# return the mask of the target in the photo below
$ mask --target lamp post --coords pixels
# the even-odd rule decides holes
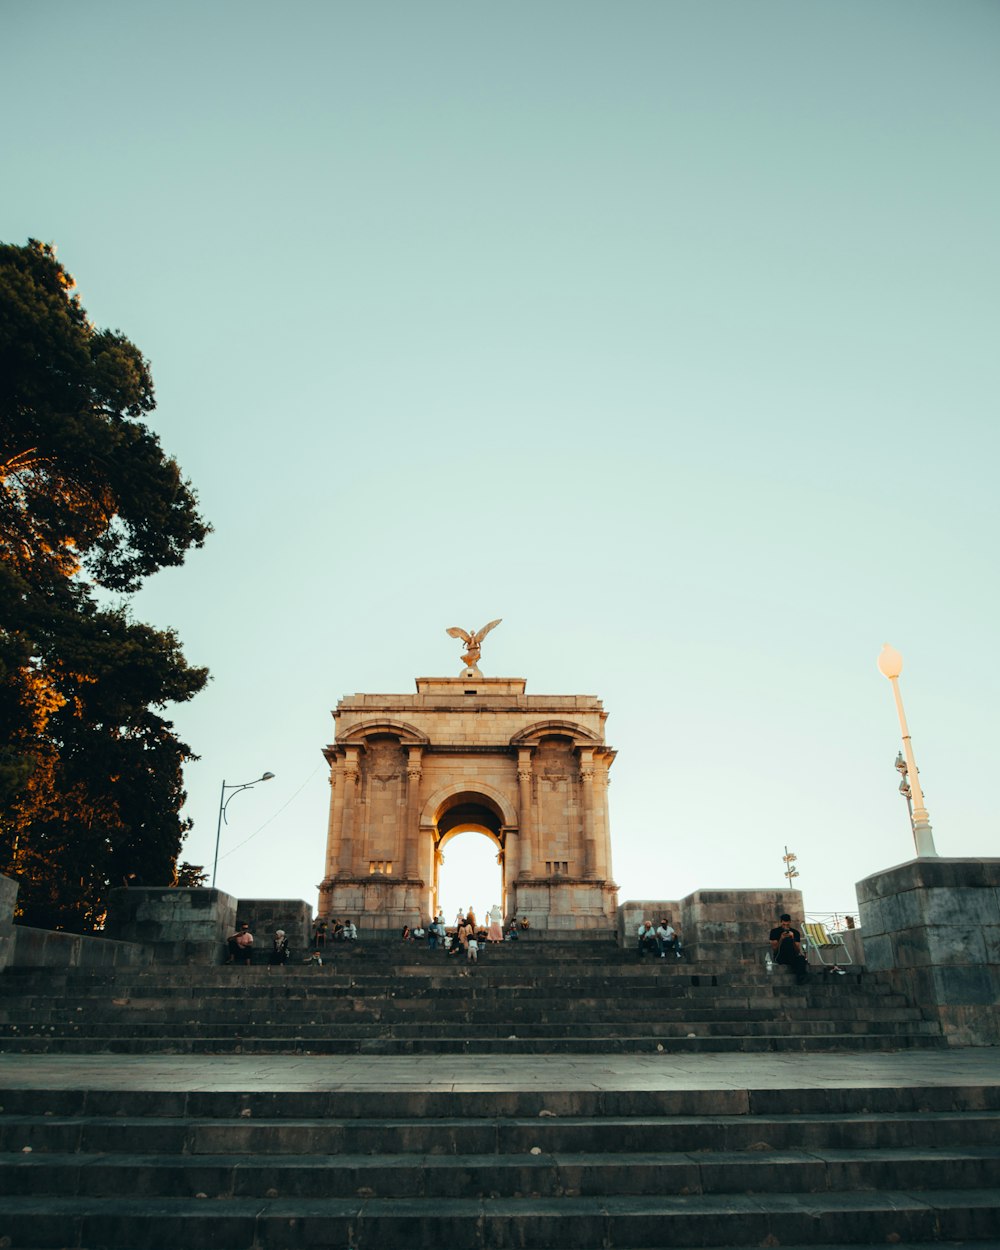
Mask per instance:
[[[912,800],[911,823],[917,856],[937,856],[928,813],[926,809],[913,753],[911,739],[897,682],[903,666],[902,656],[886,642],[877,660],[879,671],[891,682],[901,729],[907,776]]]
[[[229,803],[238,792],[251,788],[260,782],[273,779],[275,774],[267,770],[261,777],[248,783],[228,784],[223,780],[220,796],[220,802],[215,849],[212,874],[211,888],[215,889],[216,874],[221,835],[221,828],[223,821],[227,822],[225,813]],[[226,795],[227,789],[233,791],[227,799]]]

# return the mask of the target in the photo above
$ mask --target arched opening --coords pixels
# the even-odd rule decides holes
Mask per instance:
[[[495,801],[480,793],[462,791],[448,796],[442,803],[435,820],[435,852],[434,908],[444,915],[446,923],[452,924],[460,908],[465,913],[472,906],[479,921],[484,919],[486,911],[495,904],[505,907],[503,886],[504,872],[504,832],[502,816]]]
[[[460,909],[464,916],[471,906],[479,923],[485,923],[487,910],[498,902],[503,908],[502,885],[502,868],[498,861],[498,847],[494,841],[477,829],[456,828],[443,845],[439,863],[438,884],[439,910],[444,916],[447,925],[453,924]]]

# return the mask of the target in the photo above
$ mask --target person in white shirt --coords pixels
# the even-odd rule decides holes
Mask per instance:
[[[657,929],[655,935],[660,957],[665,958],[668,950],[674,953],[676,946],[676,932],[668,920],[663,919]]]

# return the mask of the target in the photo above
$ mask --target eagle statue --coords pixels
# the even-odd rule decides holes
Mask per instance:
[[[486,635],[500,623],[502,617],[492,621],[477,631],[466,631],[459,627],[448,628],[446,632],[450,637],[462,639],[465,645],[465,652],[461,657],[466,667],[459,676],[467,678],[478,678],[483,677],[477,665],[481,654],[481,644]]]

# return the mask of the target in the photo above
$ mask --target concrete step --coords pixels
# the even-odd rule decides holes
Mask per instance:
[[[84,1117],[226,1119],[421,1119],[474,1118],[500,1121],[510,1119],[673,1117],[734,1118],[744,1122],[749,1117],[797,1119],[804,1116],[821,1124],[849,1117],[927,1117],[1000,1113],[1000,1084],[963,1084],[875,1085],[834,1087],[797,1085],[791,1088],[711,1088],[533,1089],[311,1089],[307,1091],[222,1089],[180,1091],[151,1089],[11,1087],[0,1092],[0,1114],[6,1118]]]
[[[747,1165],[769,1170],[773,1154],[786,1152],[827,1154],[831,1151],[992,1151],[993,1184],[1000,1178],[1000,1111],[778,1116],[688,1116],[413,1117],[212,1117],[0,1115],[0,1151],[7,1158],[36,1160],[51,1154],[194,1157],[240,1155],[269,1163],[284,1156],[321,1156],[327,1159],[406,1153],[423,1159],[527,1156],[536,1147],[546,1156],[568,1157],[581,1154],[669,1154],[680,1145],[688,1147],[689,1162],[710,1163],[710,1152],[738,1152]],[[756,1187],[770,1188],[764,1179]]]
[[[0,1194],[110,1197],[191,1198],[203,1193],[215,1200],[233,1197],[290,1198],[471,1198],[754,1193],[819,1193],[873,1189],[979,1189],[994,1186],[1000,1169],[999,1145],[957,1150],[937,1147],[880,1149],[769,1150],[766,1166],[745,1150],[686,1153],[654,1150],[596,1153],[542,1148],[542,1153],[436,1154],[280,1154],[270,1157],[249,1153],[178,1155],[150,1154],[0,1153]]]
[[[434,1020],[409,1020],[397,1017],[375,1021],[342,1020],[315,1021],[285,1020],[278,1022],[234,1017],[220,1019],[199,1018],[177,1023],[151,1022],[132,1019],[101,1023],[90,1020],[77,1023],[0,1025],[0,1038],[41,1036],[66,1036],[88,1038],[128,1037],[138,1039],[164,1039],[214,1037],[223,1031],[263,1039],[293,1036],[304,1041],[351,1038],[450,1039],[458,1035],[467,1040],[497,1038],[601,1038],[617,1034],[621,1018],[597,1021],[552,1020],[539,1023],[504,1019],[493,1022],[468,1017],[444,1024]],[[825,1018],[767,1020],[721,1019],[629,1020],[628,1034],[662,1040],[687,1037],[693,1032],[699,1036],[827,1036],[833,1034],[874,1034],[890,1036],[914,1033],[938,1036],[936,1025],[913,1016],[901,1019],[877,1020],[850,1018]]]
[[[390,1056],[443,1054],[492,1055],[691,1053],[735,1053],[857,1051],[879,1051],[946,1046],[940,1035],[917,1032],[882,1034],[868,1032],[795,1035],[672,1037],[661,1040],[647,1034],[581,1038],[576,1037],[498,1038],[394,1038],[390,1036],[303,1039],[291,1034],[277,1038],[235,1037],[230,1032],[216,1037],[159,1038],[42,1036],[14,1037],[0,1040],[0,1051],[11,1053],[79,1054],[98,1053],[129,1054],[284,1054],[295,1053],[336,1055],[363,1054]]]
[[[443,1246],[477,1250],[663,1250],[667,1247],[808,1246],[924,1245],[946,1241],[995,1247],[1000,1220],[1000,1085],[957,1084],[784,1089],[456,1090],[327,1091],[7,1089],[0,1096],[0,1235],[23,1250],[73,1246],[116,1250],[353,1248],[357,1250]]]
[[[608,1247],[748,1246],[800,1244],[872,1245],[907,1240],[920,1243],[993,1238],[1000,1219],[1000,1192],[935,1189],[821,1194],[697,1195],[467,1199],[386,1199],[232,1198],[220,1203],[205,1199],[110,1198],[99,1202],[71,1196],[0,1197],[0,1219],[13,1245],[35,1248],[77,1246],[131,1247],[135,1250],[209,1250],[252,1246],[270,1250],[315,1246],[376,1250],[400,1247],[459,1246],[466,1250],[604,1250]]]

